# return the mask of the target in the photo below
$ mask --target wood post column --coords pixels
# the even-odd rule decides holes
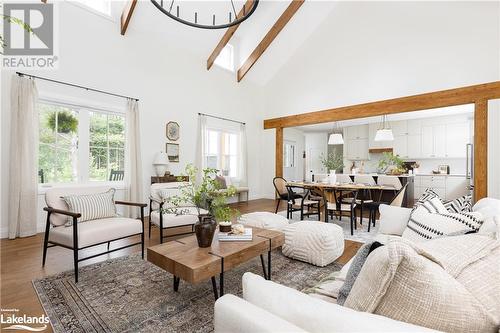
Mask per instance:
[[[488,192],[487,163],[488,159],[487,158],[488,142],[487,138],[488,132],[488,100],[479,100],[475,102],[474,123],[474,163],[473,167],[474,173],[474,200],[477,201],[487,196]]]

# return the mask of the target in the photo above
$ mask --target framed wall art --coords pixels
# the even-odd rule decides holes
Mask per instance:
[[[166,153],[168,157],[169,162],[179,162],[179,144],[173,143],[166,143]]]
[[[166,126],[166,136],[169,140],[173,141],[177,141],[179,139],[180,135],[180,127],[178,123],[176,122],[171,122],[173,121],[169,122],[168,122]]]

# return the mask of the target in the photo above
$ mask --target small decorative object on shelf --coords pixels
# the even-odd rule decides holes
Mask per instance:
[[[210,247],[217,227],[216,219],[219,218],[219,221],[227,221],[240,213],[233,209],[227,206],[226,198],[232,196],[236,193],[235,187],[231,186],[225,191],[220,191],[221,187],[215,176],[219,170],[209,168],[203,169],[200,181],[196,182],[198,169],[191,164],[187,164],[184,176],[190,180],[186,184],[180,187],[180,195],[169,197],[166,202],[170,204],[168,208],[163,209],[163,212],[173,213],[179,215],[188,214],[185,209],[186,203],[193,205],[197,208],[198,220],[195,224],[195,233],[199,247]]]
[[[169,162],[179,162],[179,144],[173,143],[166,143],[166,153],[168,157]]]
[[[232,230],[232,222],[230,221],[221,221],[223,222],[219,222],[219,231],[222,232],[231,232]]]
[[[168,139],[172,141],[176,141],[179,139],[180,135],[180,127],[178,123],[176,122],[171,122],[173,121],[169,122],[168,122],[166,126],[166,135]]]

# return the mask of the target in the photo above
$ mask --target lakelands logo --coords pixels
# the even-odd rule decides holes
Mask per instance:
[[[48,326],[49,322],[49,318],[43,314],[40,316],[36,316],[18,315],[19,309],[2,309],[0,316],[0,324],[10,326],[2,327],[2,330],[22,330],[34,332],[40,332],[46,330]]]
[[[57,48],[55,11],[56,7],[55,3],[5,3],[2,7],[3,13],[1,14],[3,31],[0,35],[1,40],[2,58],[2,67],[6,69],[56,69],[58,63]]]

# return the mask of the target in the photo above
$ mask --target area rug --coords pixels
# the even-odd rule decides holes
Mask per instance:
[[[144,260],[137,254],[82,267],[79,272],[79,282],[75,285],[73,271],[69,271],[33,281],[34,287],[56,333],[69,332],[197,332],[213,332],[213,318],[214,296],[210,280],[194,285],[181,281],[178,293],[173,291],[173,275]],[[284,257],[279,251],[274,251],[272,261],[272,277],[274,281],[298,290],[304,290],[314,285],[329,273],[340,270],[342,265],[334,263],[322,268]],[[258,257],[225,273],[225,293],[242,295],[241,276],[248,271],[262,275],[262,266]]]
[[[341,221],[335,218],[331,219],[329,223],[333,223],[338,225],[342,227],[344,234],[344,239],[365,243],[373,240],[378,232],[379,224],[377,219],[375,227],[371,226],[370,232],[367,231],[368,225],[368,218],[363,218],[363,224],[359,226],[359,219],[357,230],[354,230],[354,234],[352,236],[351,234],[349,217],[342,217]],[[293,212],[292,219],[289,219],[289,222],[292,223],[300,221],[300,212]],[[304,217],[304,220],[317,220],[317,216],[313,216],[311,217]],[[277,213],[282,216],[286,217],[286,211],[281,211]]]

